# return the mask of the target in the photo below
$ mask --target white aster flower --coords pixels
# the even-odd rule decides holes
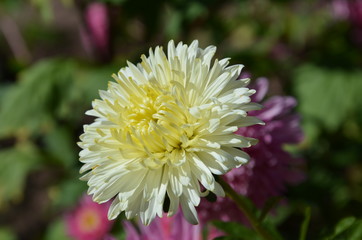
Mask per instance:
[[[84,164],[80,172],[85,173],[82,179],[88,181],[89,189],[88,193],[93,195],[93,200],[102,203],[114,198],[108,214],[109,219],[115,219],[123,210],[128,219],[139,215],[142,222],[147,225],[157,216],[162,216],[164,201],[167,195],[170,201],[168,215],[171,216],[176,213],[180,203],[185,217],[190,223],[197,224],[198,220],[195,208],[206,193],[200,190],[200,184],[206,189],[220,196],[224,195],[223,189],[215,180],[213,174],[220,175],[247,162],[249,156],[239,149],[251,146],[256,140],[234,134],[239,127],[262,123],[257,118],[247,116],[247,111],[259,109],[259,105],[250,102],[249,96],[255,92],[247,88],[248,79],[237,80],[243,65],[228,66],[228,58],[211,62],[217,47],[210,46],[205,49],[199,48],[196,40],[190,46],[180,43],[175,48],[174,41],[168,43],[167,56],[160,47],[149,51],[149,56],[141,55],[142,62],[136,65],[129,62],[127,67],[121,69],[117,75],[113,75],[116,82],[110,82],[107,91],[100,91],[101,100],[94,100],[92,109],[86,113],[96,117],[95,122],[85,126],[79,145],[83,149],[80,153],[80,161]]]

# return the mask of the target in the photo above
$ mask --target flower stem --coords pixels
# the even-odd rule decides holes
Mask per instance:
[[[263,227],[249,208],[245,202],[245,200],[226,182],[220,177],[217,181],[218,181],[225,191],[227,196],[228,196],[234,201],[245,216],[254,230],[265,240],[272,240],[274,239],[264,227]]]

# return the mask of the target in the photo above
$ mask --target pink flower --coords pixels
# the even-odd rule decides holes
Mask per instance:
[[[354,24],[357,26],[361,27],[362,25],[362,1],[358,0],[336,0],[332,1],[332,12],[336,19],[348,19]]]
[[[91,197],[85,195],[81,200],[78,207],[69,213],[65,217],[68,235],[77,240],[98,240],[113,239],[111,236],[107,235],[113,225],[113,221],[108,221],[107,215],[110,203],[99,204],[92,201]]]
[[[202,240],[202,225],[193,225],[187,222],[179,211],[178,213],[171,217],[167,217],[165,216],[161,218],[157,217],[149,226],[144,226],[142,223],[138,224],[139,232],[136,229],[130,222],[126,221],[123,222],[124,227],[126,232],[126,240]],[[208,234],[208,239],[210,240],[222,235],[222,233],[214,228],[211,228]]]
[[[347,0],[335,0],[331,2],[332,12],[334,18],[344,20],[349,18],[350,11],[349,10],[348,3],[345,1]]]
[[[250,198],[258,207],[262,207],[266,200],[271,197],[281,195],[286,189],[286,184],[295,184],[301,182],[304,178],[304,174],[299,168],[303,163],[303,159],[295,158],[283,149],[284,144],[297,144],[302,140],[303,136],[299,123],[299,116],[291,111],[296,105],[296,99],[286,96],[275,96],[263,102],[264,108],[259,111],[255,111],[250,114],[257,117],[265,122],[265,126],[261,126],[257,125],[239,129],[236,133],[246,136],[256,138],[260,141],[257,145],[244,149],[251,157],[250,162],[240,168],[234,169],[225,175],[224,178],[237,192]],[[215,203],[210,203],[205,200],[200,204],[199,211],[200,217],[205,221],[212,219],[217,219],[225,221],[239,221],[244,222],[242,214],[238,210],[237,206],[230,200],[226,198],[218,198]],[[264,78],[258,78],[254,87],[258,91],[252,97],[254,102],[260,102],[265,96],[268,90],[268,80]]]
[[[102,54],[108,54],[109,38],[109,26],[108,11],[106,5],[103,3],[99,3],[95,2],[97,3],[92,3],[88,5],[85,11],[85,20],[90,33],[90,37],[92,42]]]
[[[331,2],[331,11],[333,15],[334,18],[341,20],[347,20],[352,24],[352,28],[351,32],[352,38],[357,45],[357,46],[361,46],[362,42],[362,1],[360,0],[335,0]]]

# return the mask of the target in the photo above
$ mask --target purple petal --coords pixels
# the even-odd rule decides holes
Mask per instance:
[[[251,88],[256,90],[256,93],[250,97],[253,102],[260,102],[265,96],[269,88],[269,83],[267,79],[267,78],[262,77],[256,79],[255,83],[251,84],[250,87]]]
[[[265,107],[261,110],[256,112],[256,116],[264,121],[268,121],[273,120],[273,119],[278,117],[279,118],[290,112],[292,108],[296,106],[297,103],[295,99],[292,97],[275,96],[268,100],[263,104],[264,106]]]

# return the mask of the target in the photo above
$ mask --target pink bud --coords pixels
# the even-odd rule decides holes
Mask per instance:
[[[107,54],[109,42],[109,25],[108,12],[107,8],[105,4],[96,2],[97,3],[92,3],[87,6],[85,13],[85,19],[90,35],[92,41],[96,48],[103,54]]]

